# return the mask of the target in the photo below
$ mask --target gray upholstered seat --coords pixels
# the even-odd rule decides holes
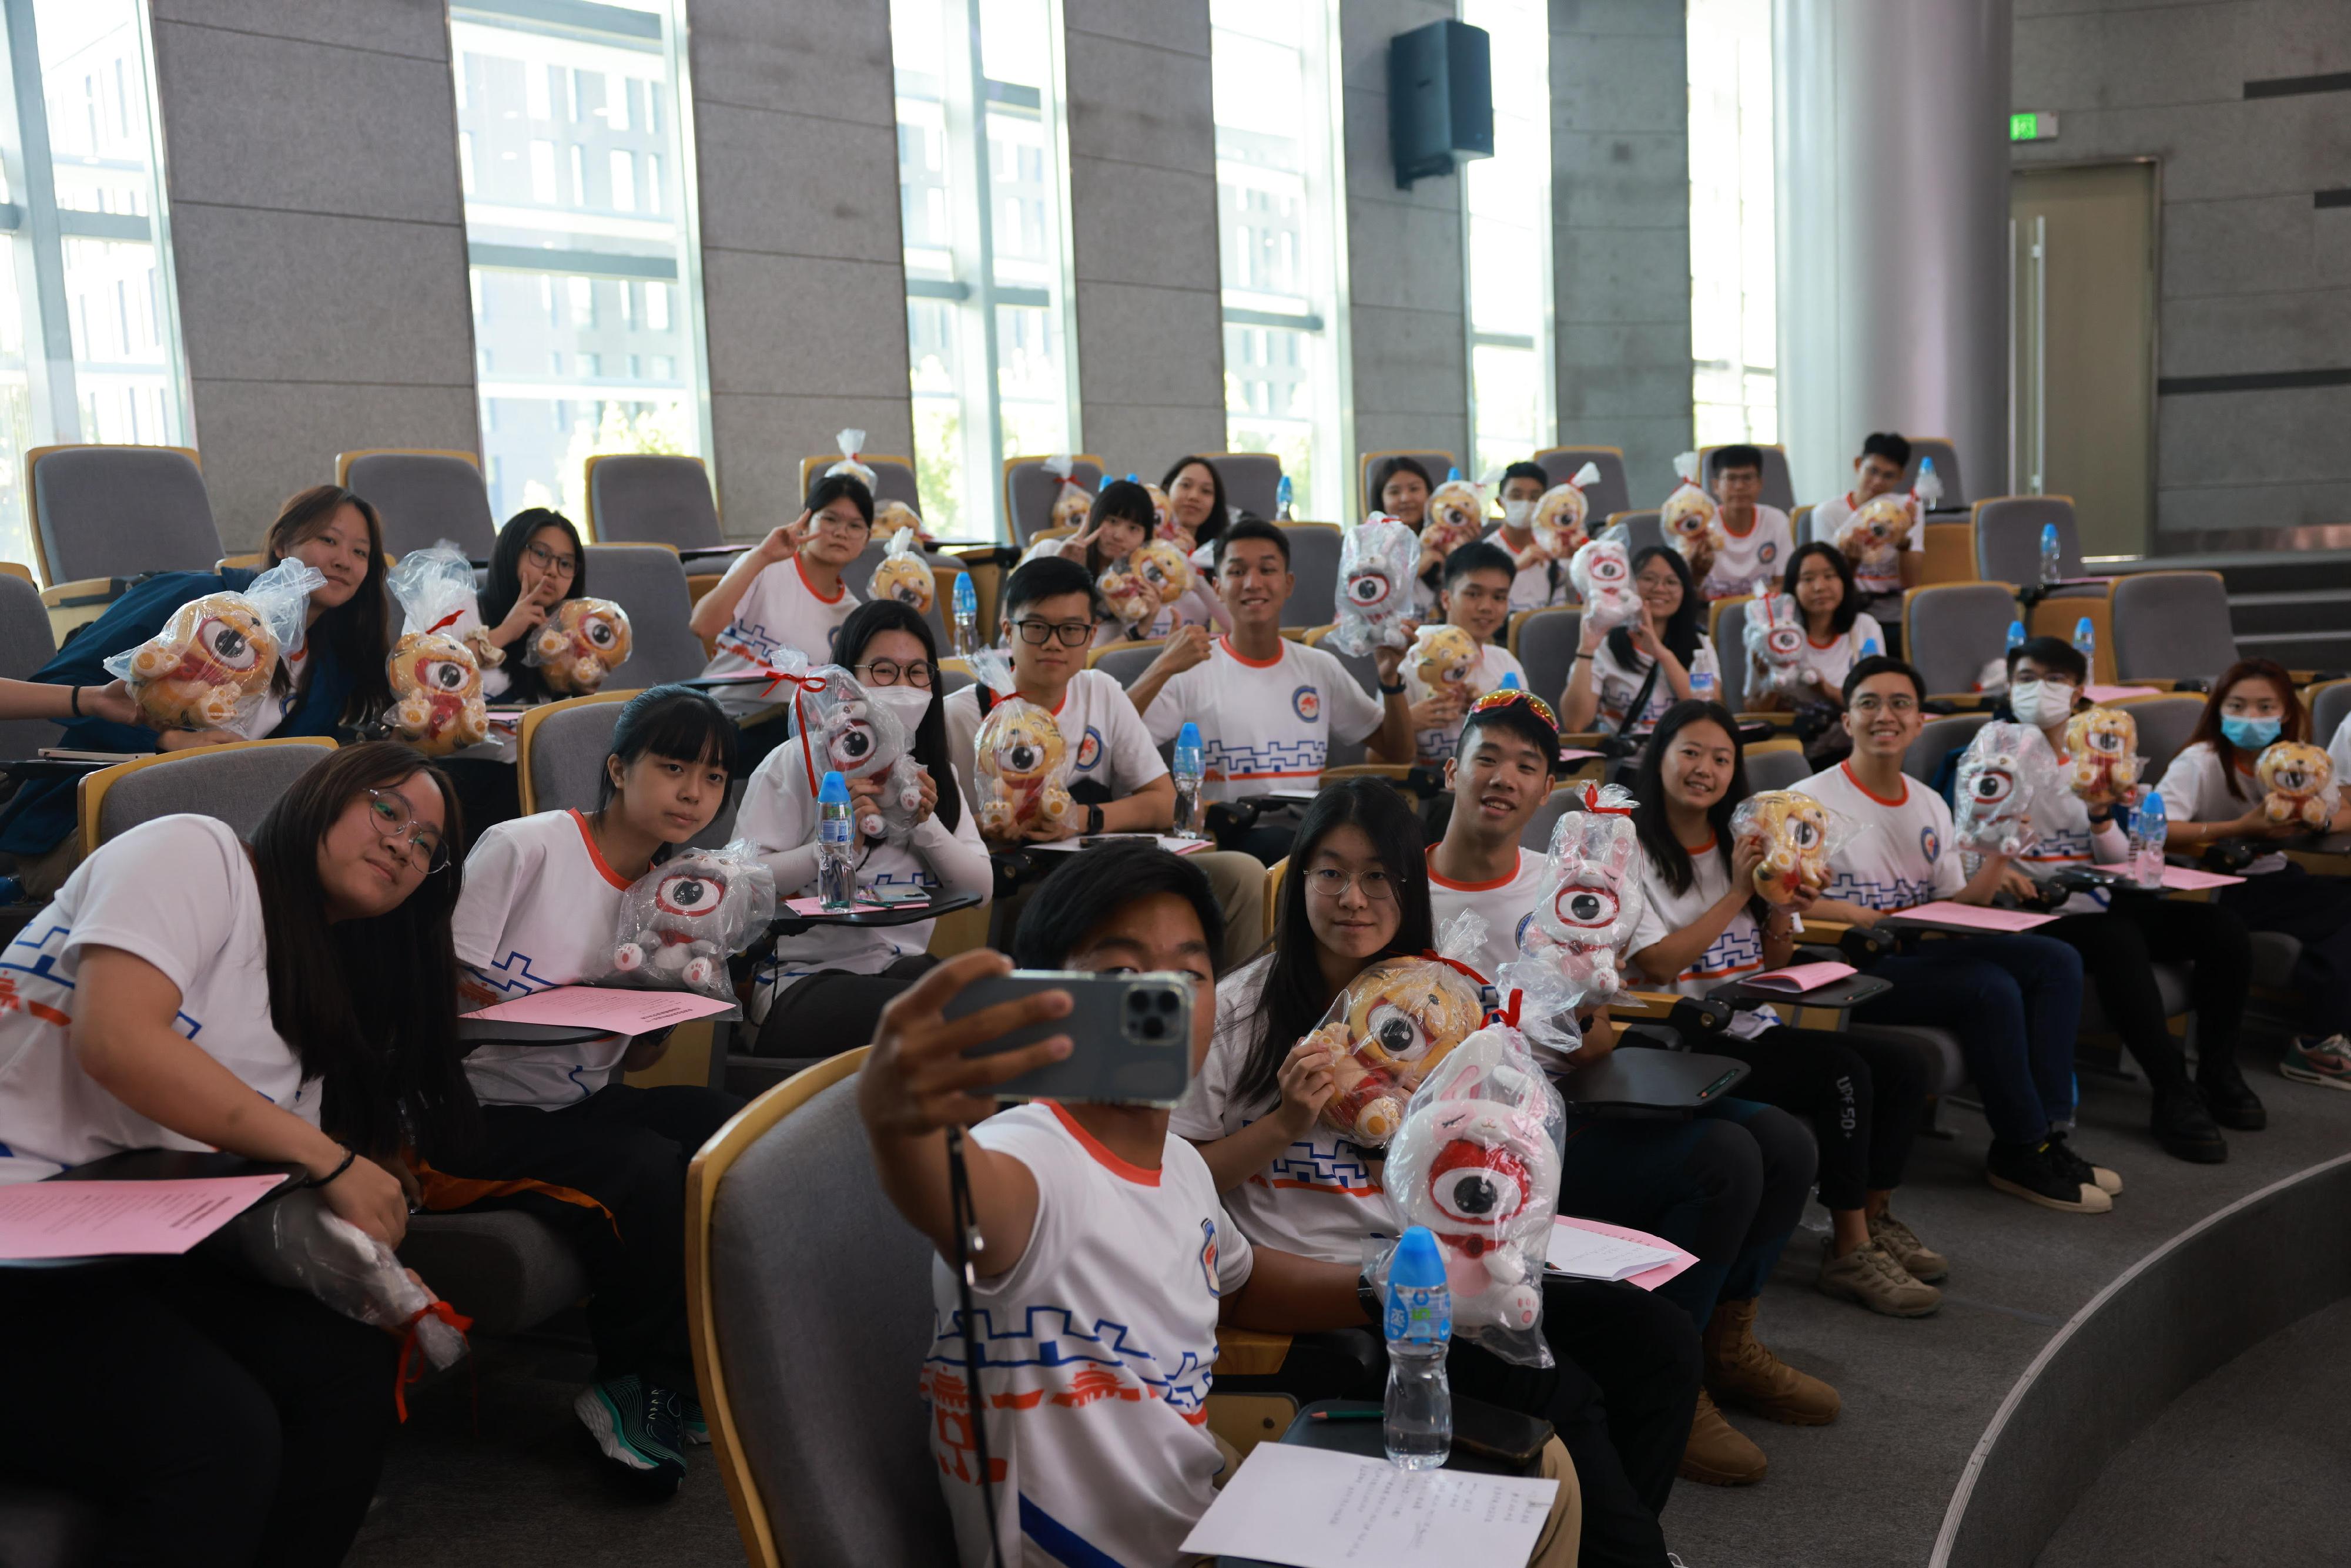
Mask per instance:
[[[1159,654],[1165,643],[1155,641],[1108,647],[1095,657],[1091,666],[1111,676],[1123,687],[1130,687],[1145,672]]]
[[[1599,477],[1585,489],[1590,516],[1603,518],[1630,508],[1630,492],[1622,449],[1611,446],[1567,446],[1545,449],[1535,454],[1532,460],[1544,469],[1552,486],[1570,481],[1587,461],[1599,469]]]
[[[1911,456],[1901,483],[1906,491],[1915,485],[1923,459],[1931,458],[1943,490],[1936,508],[1938,512],[1961,508],[1966,503],[1966,494],[1957,449],[1950,441],[1937,437],[1911,437]]]
[[[2346,718],[2351,718],[2351,680],[2335,680],[2313,688],[2314,695],[2310,698],[2311,733],[2314,744],[2327,747]]]
[[[2116,675],[2123,682],[2195,679],[2210,682],[2238,661],[2226,585],[2219,573],[2205,571],[2155,571],[2123,575],[2113,584],[2111,602],[2112,644]]]
[[[1608,527],[1625,544],[1629,556],[1638,556],[1644,549],[1663,544],[1660,512],[1653,508],[1611,514],[1608,518]]]
[[[249,838],[267,812],[292,784],[331,754],[330,744],[246,744],[191,748],[156,761],[131,767],[111,780],[99,803],[97,838],[101,843],[155,818],[179,813],[200,814],[225,821],[242,838]]]
[[[2016,496],[1980,501],[1974,509],[1979,574],[1984,581],[2025,586],[2040,581],[2040,542],[2043,527],[2053,524],[2058,533],[2060,577],[2071,579],[2086,575],[2081,556],[2074,505],[2068,497],[2050,496]]]
[[[345,454],[338,460],[344,486],[369,502],[380,515],[385,551],[396,558],[446,538],[454,541],[475,560],[487,560],[496,544],[496,528],[481,468],[467,456],[450,453],[380,450]]]
[[[1340,551],[1343,535],[1331,527],[1287,526],[1282,529],[1290,543],[1290,570],[1295,580],[1290,597],[1282,612],[1281,625],[1290,627],[1312,627],[1333,622]]]
[[[517,766],[528,769],[533,809],[593,810],[599,805],[600,783],[616,725],[627,694],[610,687],[604,695],[620,700],[577,700],[550,706],[533,719],[527,754],[517,758]],[[746,780],[737,779],[726,804],[692,843],[704,848],[722,847],[729,839]]]
[[[933,567],[935,582],[933,602],[922,617],[929,625],[942,654],[951,651],[953,644],[952,630],[945,618],[951,612],[954,578],[957,570],[953,557],[927,553],[924,559]],[[885,558],[890,541],[877,534],[844,571],[843,580],[854,598],[862,601],[872,597],[869,585],[874,570]]]
[[[1941,1028],[1877,1023],[1855,1023],[1849,1026],[1852,1033],[1901,1043],[1914,1049],[1931,1067],[1927,1080],[1929,1093],[1947,1095],[1968,1082],[1969,1074],[1963,1052],[1956,1036]]]
[[[1580,639],[1581,608],[1553,607],[1531,613],[1517,628],[1514,652],[1523,668],[1528,688],[1549,703],[1561,703],[1568,684]]]
[[[1792,485],[1792,478],[1784,446],[1758,444],[1758,448],[1763,458],[1762,482],[1760,498],[1761,504],[1776,507],[1783,512],[1792,512],[1797,504]],[[1714,455],[1723,449],[1719,444],[1700,448],[1702,481],[1712,490]]]
[[[1363,458],[1360,475],[1361,514],[1366,515],[1380,508],[1377,481],[1379,470],[1390,458],[1408,457],[1418,463],[1427,473],[1432,488],[1446,482],[1448,471],[1458,467],[1458,459],[1448,452],[1396,450],[1368,454]]]
[[[1050,513],[1061,481],[1045,470],[1041,458],[1027,458],[1009,461],[1005,471],[1005,497],[1010,533],[1016,543],[1025,549],[1038,531],[1050,526]],[[1070,476],[1092,496],[1099,493],[1104,477],[1100,463],[1090,457],[1074,462]]]
[[[1791,789],[1818,770],[1800,749],[1782,749],[1771,751],[1749,751],[1743,758],[1750,792]]]
[[[1552,834],[1559,820],[1569,812],[1584,810],[1584,784],[1578,783],[1553,789],[1522,830],[1520,842],[1522,848],[1538,852],[1548,852]]]
[[[588,1279],[575,1254],[552,1229],[532,1216],[507,1209],[413,1216],[398,1255],[460,1311],[475,1319],[474,1333],[497,1334],[527,1329],[569,1307],[589,1293]]]
[[[1748,601],[1724,603],[1714,623],[1713,638],[1720,668],[1720,699],[1734,714],[1748,711],[1746,686],[1751,668],[1744,640]]]
[[[1378,690],[1378,674],[1375,662],[1370,653],[1350,656],[1326,642],[1315,644],[1337,659],[1341,664],[1375,703],[1385,702]],[[1329,738],[1329,748],[1325,761],[1326,768],[1360,765],[1370,760],[1367,740],[1348,740],[1333,732]]]
[[[674,551],[650,545],[599,545],[587,547],[592,595],[618,603],[631,619],[632,654],[608,679],[611,688],[639,688],[698,676],[708,664],[708,657],[691,626],[692,602],[683,566]]]
[[[50,584],[159,571],[210,570],[224,551],[200,469],[188,452],[170,447],[123,445],[75,445],[43,450],[34,460],[31,476],[32,505],[46,575]]]
[[[621,454],[591,456],[587,466],[588,514],[593,538],[599,543],[642,543],[665,545],[683,550],[712,549],[725,543],[707,474],[700,458],[675,455]]]
[[[2300,940],[2283,933],[2255,929],[2250,933],[2252,957],[2252,980],[2255,988],[2266,990],[2281,990],[2288,986],[2302,949]]]
[[[0,679],[28,680],[56,652],[49,622],[37,587],[14,574],[0,573]],[[40,747],[57,744],[60,735],[56,722],[43,719],[0,720],[0,760],[31,758]]]
[[[894,458],[875,458],[861,453],[857,460],[873,472],[872,497],[876,503],[895,500],[914,508],[918,514],[922,511],[914,472],[907,463]],[[810,494],[828,470],[841,460],[837,451],[830,455],[802,460],[802,497]]]
[[[1930,695],[1949,695],[1972,693],[1986,665],[2003,657],[2010,623],[2017,619],[2016,601],[2002,580],[1932,586],[1913,590],[1908,596],[1903,643],[1911,664],[1918,670]]]
[[[1272,454],[1247,452],[1226,452],[1202,455],[1217,472],[1223,488],[1227,506],[1270,520],[1276,516],[1282,468],[1280,457]]]
[[[724,1352],[724,1379],[735,1432],[768,1521],[792,1563],[925,1568],[955,1560],[955,1545],[928,1440],[930,1413],[914,1390],[933,1338],[931,1246],[898,1216],[874,1180],[852,1077],[830,1086],[775,1124],[726,1169],[713,1199],[706,1248],[712,1329]],[[811,1260],[850,1258],[855,1267],[811,1267]]]
[[[1907,750],[1903,761],[1903,771],[1912,779],[1930,785],[1949,752],[1967,747],[1989,719],[1990,715],[1979,713],[1930,717]]]
[[[2142,780],[2151,786],[2160,780],[2166,768],[2186,745],[2205,708],[2205,699],[2193,694],[2136,700],[2123,705],[2121,710],[2130,715],[2137,726],[2139,755],[2147,759]]]

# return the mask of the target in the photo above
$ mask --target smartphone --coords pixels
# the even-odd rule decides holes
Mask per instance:
[[[1453,1400],[1454,1446],[1465,1451],[1504,1465],[1531,1469],[1539,1461],[1542,1449],[1555,1433],[1550,1420],[1528,1416],[1467,1396]]]
[[[993,1092],[998,1100],[1048,1099],[1064,1102],[1171,1106],[1182,1096],[1191,1071],[1193,983],[1190,977],[1171,973],[1102,975],[1080,971],[1017,970],[973,982],[948,1002],[943,1013],[952,1019],[1048,990],[1067,990],[1074,1003],[1071,1012],[967,1049],[969,1057],[995,1054],[1066,1033],[1075,1045],[1069,1056],[997,1085]]]
[[[894,886],[876,886],[863,891],[859,896],[862,900],[885,905],[904,905],[926,904],[931,900],[931,889],[917,885],[898,885]]]

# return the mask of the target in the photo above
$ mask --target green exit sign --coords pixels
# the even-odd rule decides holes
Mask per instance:
[[[2013,143],[2053,140],[2058,136],[2058,117],[2054,111],[2021,111],[2011,114],[2009,124],[2009,137]]]

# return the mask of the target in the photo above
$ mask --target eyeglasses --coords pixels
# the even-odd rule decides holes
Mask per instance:
[[[1037,619],[1025,619],[1014,623],[1023,641],[1033,646],[1041,646],[1057,638],[1063,647],[1076,648],[1090,641],[1094,632],[1093,623],[1087,622],[1068,622],[1056,624]]]
[[[1852,711],[1865,715],[1875,714],[1882,710],[1899,716],[1916,712],[1919,705],[1914,696],[1898,694],[1881,698],[1877,694],[1864,694],[1855,697],[1850,705]]]
[[[860,517],[852,516],[845,519],[830,512],[819,514],[813,520],[818,528],[845,534],[870,534],[871,525]]]
[[[526,556],[541,570],[562,576],[570,576],[576,571],[578,561],[576,557],[566,555],[559,556],[543,545],[534,542],[526,547]]]
[[[867,684],[879,686],[891,686],[903,682],[913,687],[928,689],[933,685],[934,668],[930,664],[919,661],[904,664],[894,660],[884,658],[857,664],[852,667]]]
[[[1366,900],[1373,902],[1393,902],[1396,896],[1395,880],[1384,870],[1374,869],[1353,873],[1333,867],[1317,867],[1306,872],[1308,892],[1333,902],[1343,897],[1350,886],[1358,887]]]
[[[1524,689],[1505,687],[1483,694],[1471,704],[1468,713],[1473,716],[1520,703],[1525,704],[1552,731],[1558,731],[1559,723],[1552,708],[1543,699]]]
[[[413,863],[420,859],[428,873],[445,870],[450,859],[448,846],[437,830],[416,820],[404,798],[391,791],[371,789],[366,791],[371,803],[371,820],[379,834],[386,841],[404,843],[404,852]]]

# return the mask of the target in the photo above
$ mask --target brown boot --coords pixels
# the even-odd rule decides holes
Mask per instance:
[[[1708,1394],[1701,1389],[1678,1472],[1683,1479],[1718,1486],[1749,1485],[1761,1479],[1769,1462],[1760,1448],[1727,1422]]]
[[[1756,1300],[1719,1301],[1702,1337],[1703,1380],[1708,1390],[1722,1400],[1772,1420],[1793,1425],[1817,1426],[1833,1421],[1841,1407],[1841,1398],[1831,1386],[1782,1363],[1761,1344],[1753,1335]]]

